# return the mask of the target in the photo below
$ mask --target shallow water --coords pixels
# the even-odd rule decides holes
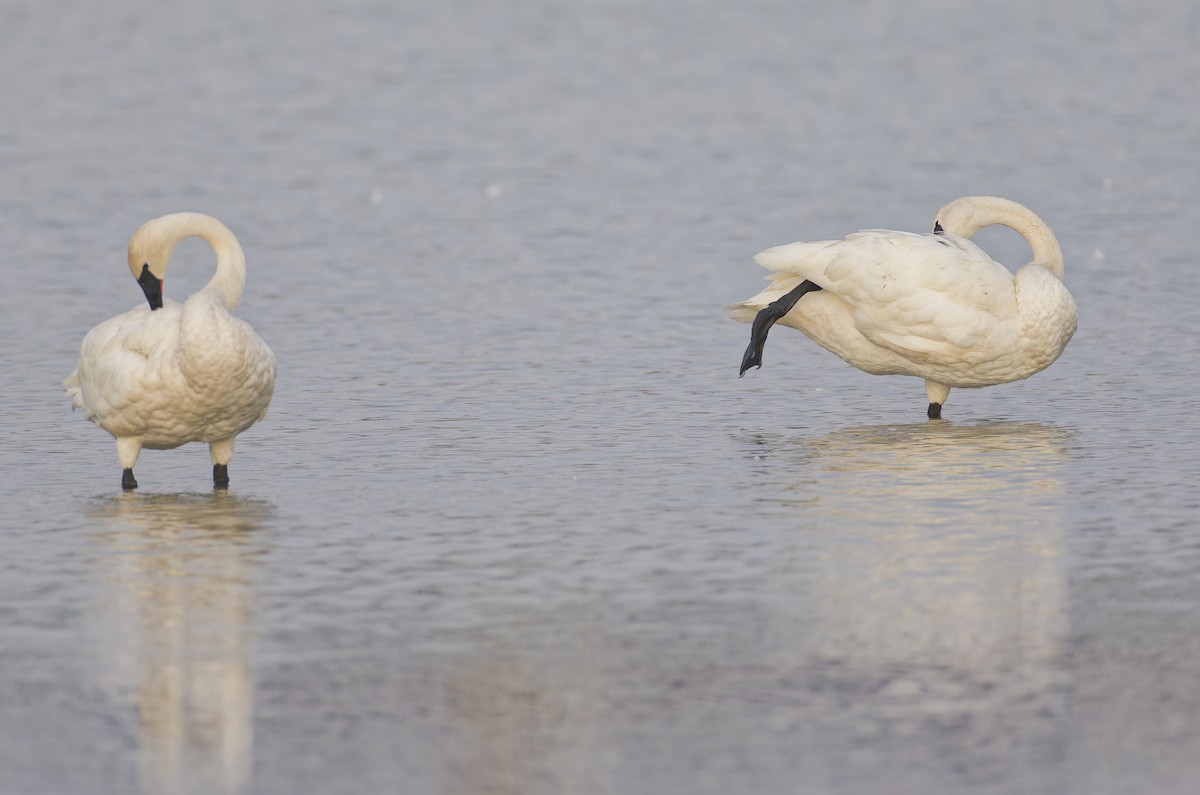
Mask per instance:
[[[3,520],[0,553],[0,793],[429,792],[1194,793],[1200,785],[1200,580],[1196,263],[1185,236],[1198,226],[1200,14],[1191,3],[917,3],[649,2],[197,3],[177,8],[119,1],[12,4],[1,27],[0,174]],[[773,332],[763,369],[735,377],[748,332],[720,309],[761,286],[751,255],[769,245],[877,226],[925,230],[942,203],[969,192],[1005,195],[1031,205],[1059,234],[1082,322],[1060,362],[1024,383],[951,393],[943,422],[926,422],[920,381],[859,374],[786,328]],[[88,328],[142,300],[124,265],[127,236],[146,218],[184,208],[214,213],[239,233],[250,263],[242,314],[277,352],[281,375],[270,417],[240,438],[228,494],[212,494],[205,447],[142,455],[137,493],[123,495],[112,440],[72,411],[59,389]],[[207,280],[212,254],[192,240],[179,248],[166,287],[177,301]],[[985,229],[979,241],[1005,263],[1028,256],[1015,235]]]

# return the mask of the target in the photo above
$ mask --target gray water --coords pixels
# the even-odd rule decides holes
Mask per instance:
[[[0,415],[0,793],[14,793],[1192,793],[1200,790],[1200,412],[1195,190],[1200,183],[1200,7],[1191,2],[733,2],[661,0],[157,3],[7,0],[0,29],[0,342],[4,371]],[[766,246],[874,227],[926,230],[942,203],[974,192],[1009,196],[1034,208],[1059,235],[1082,321],[1060,362],[1024,383],[952,392],[943,422],[926,422],[920,381],[863,375],[786,328],[773,332],[763,369],[735,377],[748,332],[721,310],[763,284],[751,255]],[[143,220],[182,208],[213,213],[234,228],[249,255],[249,284],[240,313],[276,351],[281,375],[269,418],[239,438],[229,494],[212,493],[205,446],[142,455],[137,493],[122,494],[113,440],[71,410],[60,389],[89,327],[143,300],[124,263],[127,238]],[[209,278],[212,252],[191,240],[177,250],[166,292],[179,301]],[[1014,233],[984,230],[979,242],[1011,266],[1029,257]]]

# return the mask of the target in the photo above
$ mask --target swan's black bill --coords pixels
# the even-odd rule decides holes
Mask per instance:
[[[941,419],[941,414],[942,404],[934,402],[928,404],[927,417],[930,419]]]
[[[131,468],[123,469],[122,480],[122,489],[128,491],[136,489],[138,485]]]
[[[162,288],[163,284],[161,280],[154,276],[150,271],[148,264],[144,264],[141,274],[137,280],[145,295],[152,311],[158,309],[162,308],[163,304]]]
[[[229,485],[229,481],[227,465],[218,464],[214,464],[213,469],[213,473],[214,489],[222,490],[227,489]]]
[[[776,322],[787,314],[801,297],[809,292],[819,291],[823,288],[808,280],[803,280],[801,284],[760,311],[753,321],[751,331],[751,340],[745,352],[739,373],[739,378],[751,367],[761,367],[763,350],[769,330]]]
[[[940,235],[944,235],[944,230],[939,221],[935,220],[935,223],[933,229],[933,234]]]

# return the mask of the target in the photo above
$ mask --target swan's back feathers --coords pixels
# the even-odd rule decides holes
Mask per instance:
[[[225,313],[222,326],[209,341],[213,346],[203,362],[187,361],[180,329],[187,325],[183,306],[167,301],[162,309],[151,311],[146,305],[105,321],[90,331],[81,345],[79,366],[63,383],[75,407],[86,411],[88,418],[117,438],[138,437],[146,448],[172,448],[191,441],[215,441],[238,434],[265,416],[272,396],[275,376],[275,357],[247,323]]]
[[[773,271],[769,277],[773,284],[755,297],[734,307],[734,319],[753,319],[753,313],[808,279],[852,307],[855,326],[870,342],[920,362],[932,356],[972,356],[971,352],[1016,331],[1006,329],[1002,319],[1012,314],[1015,300],[1014,276],[968,240],[951,235],[927,235],[888,230],[863,230],[838,241],[799,242],[768,249],[755,257],[756,262]]]
[[[75,408],[85,410],[89,419],[108,430],[107,421],[142,399],[145,394],[162,388],[161,378],[156,377],[156,368],[147,368],[147,362],[169,356],[178,338],[179,304],[165,301],[162,309],[152,311],[144,304],[130,311],[101,322],[86,335],[81,345],[80,360],[75,372],[64,382]]]
[[[855,325],[868,340],[919,362],[937,358],[971,358],[974,352],[989,350],[1003,337],[1011,337],[1017,330],[1004,320],[1014,315],[1015,289],[1013,275],[969,241],[949,235],[925,235],[877,230],[850,235],[824,271],[832,291],[855,309]]]

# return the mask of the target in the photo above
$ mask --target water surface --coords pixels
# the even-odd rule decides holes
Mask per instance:
[[[1193,793],[1200,784],[1200,579],[1196,265],[1186,234],[1198,227],[1200,14],[1192,3],[918,3],[661,2],[197,3],[12,3],[0,28],[0,187],[3,521],[0,585],[0,793],[729,793]],[[786,328],[772,334],[763,369],[735,377],[748,332],[720,309],[760,288],[752,254],[770,245],[876,227],[925,230],[942,203],[971,192],[1004,195],[1031,205],[1059,235],[1081,328],[1058,364],[1022,384],[952,392],[942,423],[925,421],[921,382],[856,372]],[[124,265],[127,236],[148,217],[187,208],[220,216],[239,234],[250,263],[242,314],[277,352],[281,376],[269,418],[239,439],[229,494],[213,494],[203,446],[142,455],[137,493],[123,495],[112,440],[72,411],[59,390],[88,328],[142,300]],[[178,301],[207,280],[212,254],[192,240],[178,248],[166,292]],[[1013,266],[1029,255],[1015,235],[985,229],[980,243]]]

